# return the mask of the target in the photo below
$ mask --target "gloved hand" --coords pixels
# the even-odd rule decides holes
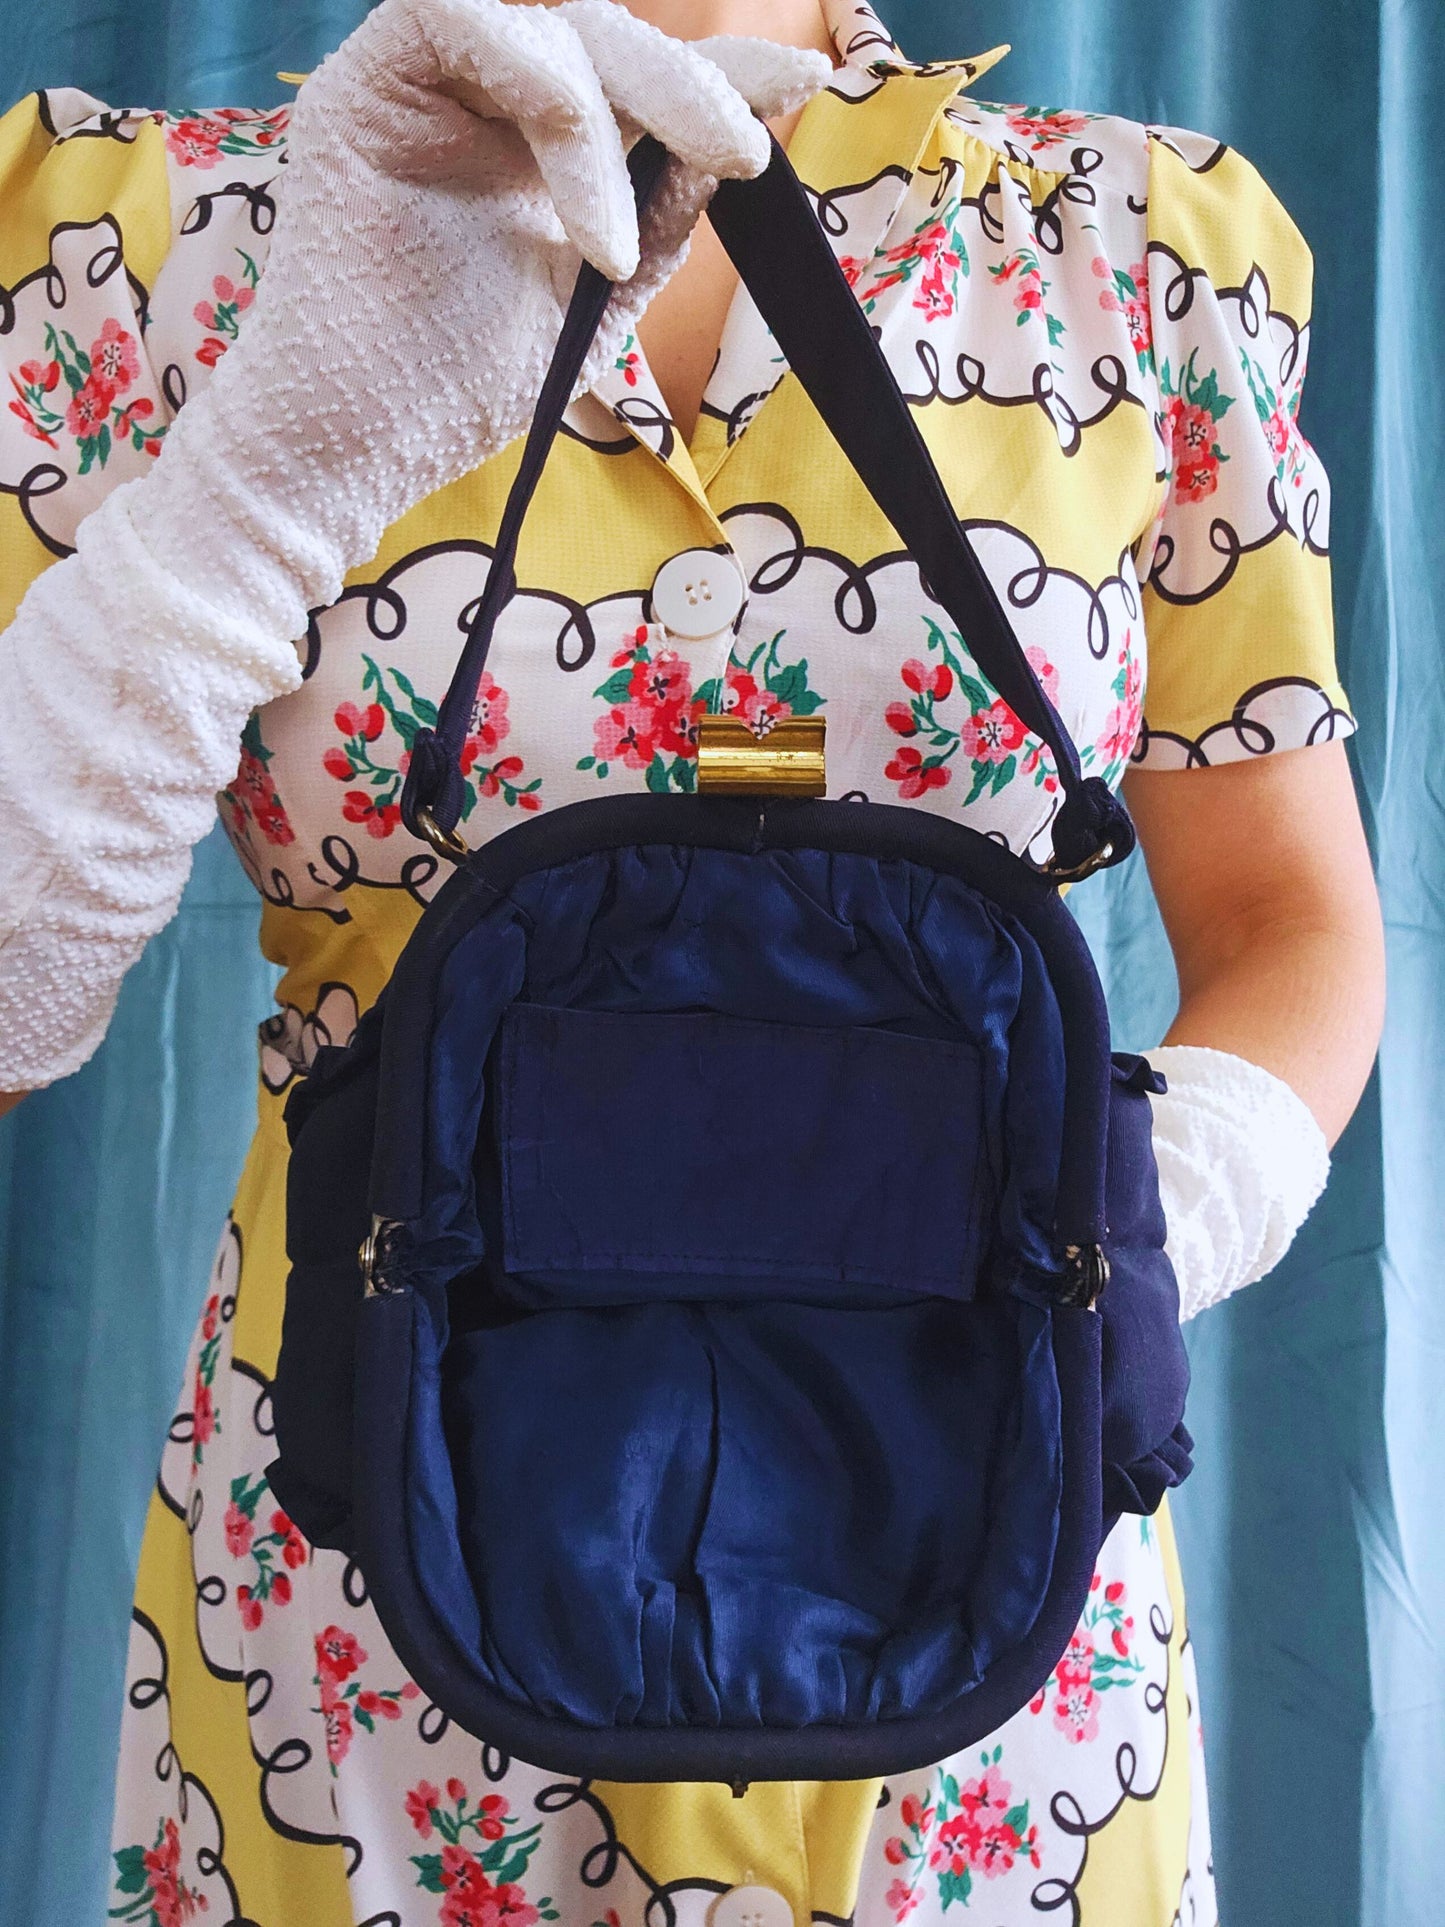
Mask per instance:
[[[1326,1184],[1330,1163],[1325,1136],[1312,1112],[1288,1084],[1256,1064],[1226,1052],[1194,1046],[1169,1046],[1148,1052],[1149,1063],[1166,1076],[1168,1091],[1153,1098],[1153,1142],[1167,1227],[1166,1248],[1179,1283],[1181,1323],[1268,1273],[1281,1259]]]
[[[231,776],[246,714],[300,681],[293,641],[407,508],[476,465],[523,430],[535,403],[581,254],[627,283],[619,289],[587,368],[589,382],[677,262],[718,175],[751,176],[767,162],[767,135],[753,114],[781,114],[819,89],[831,69],[823,56],[750,40],[679,43],[605,0],[543,8],[489,0],[385,0],[300,89],[269,262],[242,336],[171,428],[151,473],[116,489],[78,529],[76,553],[38,578],[0,642],[0,1067],[0,1091],[41,1086],[79,1067],[101,1041],[123,973],[173,912],[218,790]],[[638,234],[623,142],[640,127],[656,135],[675,157]]]
[[[767,163],[768,135],[752,110],[773,114],[813,93],[830,71],[824,57],[753,40],[686,45],[637,20],[613,0],[571,0],[556,9],[488,0],[386,0],[300,89],[268,270],[241,340],[217,368],[209,389],[173,428],[144,505],[143,533],[161,564],[221,604],[274,592],[292,610],[287,633],[300,634],[303,610],[333,601],[346,570],[374,556],[386,528],[420,499],[469,470],[527,426],[581,256],[623,282],[589,360],[587,378],[614,359],[623,335],[676,265],[718,176],[753,176]],[[623,136],[646,128],[676,157],[647,214],[641,247]],[[197,506],[220,538],[220,559],[208,567],[194,529]],[[256,578],[237,576],[236,539],[258,552]]]

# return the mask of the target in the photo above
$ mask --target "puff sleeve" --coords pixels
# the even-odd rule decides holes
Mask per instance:
[[[1259,173],[1235,151],[1187,133],[1150,130],[1147,273],[1158,387],[1162,503],[1141,559],[1149,653],[1144,727],[1132,760],[1151,769],[1199,767],[1327,741],[1350,733],[1355,726],[1336,672],[1328,553],[1329,487],[1321,462],[1300,428],[1299,413],[1310,338],[1312,257],[1298,229]]]

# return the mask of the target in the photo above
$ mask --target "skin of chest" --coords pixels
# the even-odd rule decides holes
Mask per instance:
[[[638,323],[638,337],[677,429],[686,443],[692,439],[709,378],[715,364],[738,277],[706,215],[695,228],[686,260],[659,291]],[[801,108],[766,123],[785,150],[802,114]]]
[[[687,260],[655,297],[637,326],[639,339],[680,436],[691,442],[706,387],[718,354],[722,333],[739,277],[705,216],[694,233]]]

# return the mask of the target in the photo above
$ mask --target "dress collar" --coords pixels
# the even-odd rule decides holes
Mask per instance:
[[[822,208],[842,189],[852,204],[847,222],[824,218],[825,233],[847,267],[870,255],[891,224],[944,107],[1009,52],[1005,45],[974,57],[922,63],[908,60],[868,0],[821,0],[839,63],[828,86],[807,103],[789,144],[789,159]],[[630,336],[614,367],[603,371],[584,400],[602,406],[666,465],[689,492],[706,505],[706,489],[787,368],[745,288],[739,287],[731,305],[691,449],[678,434],[639,343]]]

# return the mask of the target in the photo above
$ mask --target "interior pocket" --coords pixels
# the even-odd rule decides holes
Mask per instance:
[[[523,1304],[583,1304],[658,1299],[823,1295],[847,1303],[856,1288],[969,1299],[973,1295],[990,1195],[980,1056],[971,1045],[860,1027],[811,1028],[694,1012],[632,1014],[514,1004],[501,1027],[493,1144],[500,1195],[500,1263],[492,1266],[493,1285]]]
[[[1046,1313],[1005,1301],[960,1306],[914,1298],[863,1311],[795,1304],[662,1304],[540,1312],[451,1341],[442,1367],[441,1404],[456,1487],[455,1539],[435,1549],[435,1514],[412,1522],[421,1569],[440,1572],[443,1552],[459,1544],[480,1616],[475,1652],[492,1680],[519,1701],[584,1724],[800,1726],[928,1714],[952,1703],[1033,1626],[1052,1573],[1061,1491],[1060,1402]]]

